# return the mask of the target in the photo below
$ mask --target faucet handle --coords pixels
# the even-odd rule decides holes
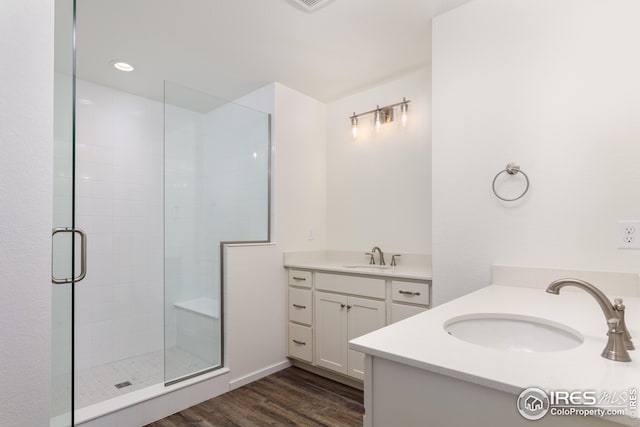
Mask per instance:
[[[375,261],[374,254],[373,252],[366,252],[365,255],[369,255],[370,257],[369,264],[371,265],[375,265]]]
[[[619,329],[623,332],[624,336],[624,342],[626,350],[634,350],[635,347],[632,341],[632,337],[630,333],[626,324],[625,317],[625,306],[623,302],[622,298],[615,298],[613,307],[618,315],[620,320],[620,324]]]
[[[608,333],[607,334],[609,338],[606,346],[601,355],[606,358],[615,361],[628,362],[632,361],[625,347],[624,338],[624,332],[621,327],[621,320],[618,318],[607,318]]]
[[[392,257],[391,261],[390,266],[395,266],[397,265],[396,258],[401,256],[401,254],[393,254]]]

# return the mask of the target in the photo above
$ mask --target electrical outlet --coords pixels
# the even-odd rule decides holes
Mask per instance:
[[[618,244],[617,243],[617,247],[623,249],[640,249],[640,221],[618,221],[617,226],[617,231],[616,235]]]

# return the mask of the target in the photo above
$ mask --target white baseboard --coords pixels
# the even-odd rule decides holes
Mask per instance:
[[[272,374],[279,371],[287,368],[291,366],[289,359],[282,361],[275,364],[230,381],[229,386],[230,391],[238,388]]]

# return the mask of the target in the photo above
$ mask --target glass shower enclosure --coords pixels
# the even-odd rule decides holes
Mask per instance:
[[[269,240],[269,213],[270,119],[266,114],[238,104],[228,102],[171,82],[165,82],[164,90],[165,102],[165,169],[164,231],[165,241],[164,267],[165,277],[165,380],[167,384],[219,367],[223,362],[222,319],[221,315],[223,266],[221,262],[222,246],[225,242],[264,242]],[[216,337],[206,341],[203,337]]]
[[[52,279],[53,293],[51,426],[70,426],[100,414],[94,413],[106,400],[127,406],[128,393],[160,384],[167,386],[224,366],[224,286],[224,262],[221,249],[225,243],[266,242],[270,240],[270,115],[175,83],[157,80],[159,96],[146,96],[133,90],[105,84],[83,72],[84,59],[92,55],[91,44],[83,39],[83,9],[107,2],[56,0],[56,73],[55,78],[54,199]],[[88,58],[87,64],[102,59]]]

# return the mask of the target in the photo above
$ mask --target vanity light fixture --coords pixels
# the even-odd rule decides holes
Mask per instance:
[[[406,126],[407,121],[408,103],[412,101],[403,98],[403,101],[398,103],[393,104],[382,107],[376,106],[376,108],[372,110],[357,114],[354,112],[352,116],[349,117],[351,122],[352,135],[355,140],[357,136],[358,117],[374,113],[374,124],[377,132],[379,131],[382,125],[394,121],[394,108],[400,106],[401,120],[403,126]]]

